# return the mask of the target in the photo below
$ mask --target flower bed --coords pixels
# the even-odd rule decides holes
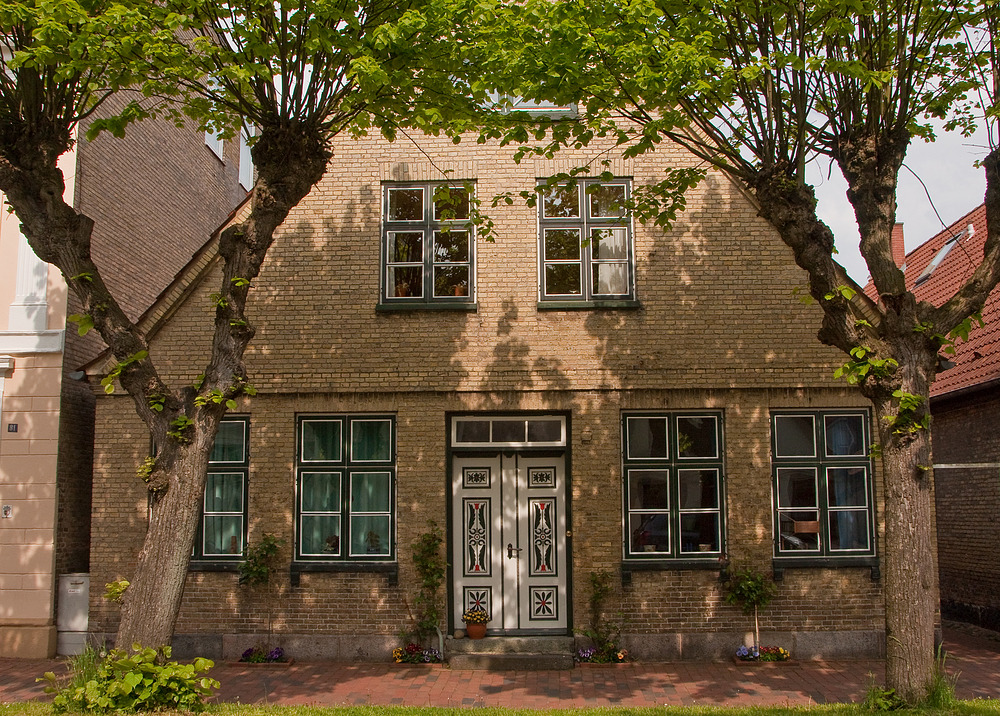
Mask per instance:
[[[741,646],[736,651],[735,657],[740,661],[755,662],[773,662],[786,661],[790,659],[790,653],[783,648],[775,646],[751,647]]]
[[[416,643],[410,642],[404,647],[398,647],[393,650],[393,658],[396,663],[441,663],[442,659],[442,655],[437,649],[433,648],[425,649]]]
[[[593,647],[579,648],[574,656],[575,661],[582,663],[593,663],[597,664],[616,663],[623,663],[628,661],[628,654],[627,650],[623,649],[604,651]]]
[[[276,647],[268,651],[265,647],[255,646],[244,651],[239,661],[242,663],[288,663],[289,661],[281,647]]]

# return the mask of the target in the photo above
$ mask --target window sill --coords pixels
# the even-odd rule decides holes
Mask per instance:
[[[536,309],[540,311],[557,310],[634,310],[642,308],[641,302],[634,300],[598,300],[594,301],[539,301]]]
[[[655,559],[642,560],[638,559],[622,561],[621,566],[621,576],[622,586],[626,586],[631,583],[633,572],[660,571],[705,570],[715,570],[720,572],[720,578],[727,565],[719,560],[718,556],[703,558]]]
[[[451,311],[474,312],[478,311],[478,302],[472,302],[395,302],[389,303],[381,302],[376,305],[376,313],[410,312],[421,311]]]
[[[189,563],[188,572],[238,572],[240,565],[243,561],[241,557],[239,560],[227,561],[218,560],[214,561],[210,560],[198,560],[192,559]]]
[[[817,556],[813,557],[774,557],[771,562],[775,581],[782,581],[785,569],[794,568],[815,569],[820,568],[835,569],[839,568],[866,567],[871,568],[871,581],[880,581],[881,577],[879,557],[875,556],[848,556],[840,557]]]
[[[291,587],[298,587],[300,583],[300,577],[302,573],[384,573],[387,577],[389,586],[398,586],[398,562],[378,561],[350,561],[328,562],[316,561],[318,562],[293,562],[290,567]]]

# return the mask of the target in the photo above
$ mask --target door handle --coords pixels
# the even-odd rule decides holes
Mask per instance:
[[[508,543],[507,548],[507,558],[510,559],[514,558],[514,554],[515,552],[519,554],[522,550],[521,548],[514,548],[512,543]]]

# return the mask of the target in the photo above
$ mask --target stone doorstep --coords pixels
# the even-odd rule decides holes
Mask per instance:
[[[565,670],[574,668],[573,652],[575,640],[571,637],[487,637],[479,640],[465,639],[449,639],[446,643],[446,658],[452,669],[496,670]]]

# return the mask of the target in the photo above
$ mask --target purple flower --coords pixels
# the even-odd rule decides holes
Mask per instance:
[[[255,648],[251,647],[244,651],[241,658],[244,660],[250,659],[254,654]]]
[[[281,661],[284,657],[284,650],[280,647],[275,647],[272,651],[267,654],[267,661]]]

